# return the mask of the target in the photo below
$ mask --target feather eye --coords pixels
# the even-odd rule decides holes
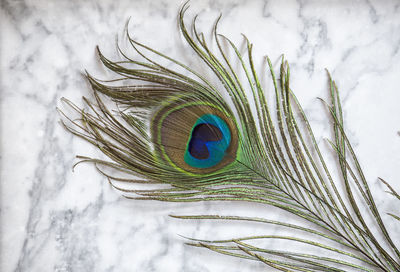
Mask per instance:
[[[214,172],[230,164],[235,161],[238,147],[238,135],[236,126],[232,116],[228,118],[228,114],[219,109],[211,104],[171,102],[171,104],[163,108],[157,112],[152,120],[151,129],[153,140],[156,146],[157,154],[161,158],[169,161],[175,167],[194,174],[204,174]]]

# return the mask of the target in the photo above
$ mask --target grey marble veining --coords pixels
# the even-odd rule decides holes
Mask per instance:
[[[265,267],[257,263],[212,254],[208,251],[184,246],[185,240],[177,234],[198,238],[227,237],[237,234],[238,225],[226,226],[212,222],[179,221],[166,216],[173,213],[184,214],[194,210],[198,213],[233,212],[245,214],[269,211],[249,204],[196,203],[187,205],[132,201],[122,198],[91,165],[79,165],[73,173],[72,166],[76,161],[75,155],[100,156],[99,152],[66,132],[58,122],[60,117],[56,110],[62,96],[80,104],[82,94],[90,97],[90,90],[81,73],[85,70],[107,77],[107,73],[99,63],[94,49],[97,44],[109,58],[118,58],[115,46],[115,36],[121,34],[128,17],[134,37],[165,53],[189,60],[190,56],[182,56],[182,38],[177,34],[176,19],[181,1],[110,0],[90,1],[2,0],[0,4],[0,75],[1,85],[0,103],[1,147],[0,182],[1,219],[0,271],[226,271],[229,265],[229,271],[265,271]],[[243,42],[240,33],[244,33],[254,44],[254,57],[261,60],[267,53],[276,65],[283,52],[291,65],[292,87],[303,104],[322,145],[329,134],[324,109],[315,97],[326,97],[327,80],[325,68],[329,69],[339,86],[342,95],[346,127],[382,213],[398,210],[400,205],[385,192],[377,177],[385,178],[400,192],[400,107],[400,1],[281,1],[243,0],[219,1],[192,1],[189,14],[200,13],[199,25],[207,32],[219,14],[224,14],[219,30],[238,43]],[[400,241],[400,228],[392,218],[384,215],[395,241]],[[262,233],[262,229],[247,225],[240,231],[250,230]],[[256,65],[261,69],[261,61]]]

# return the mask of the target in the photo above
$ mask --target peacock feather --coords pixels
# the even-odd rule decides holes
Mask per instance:
[[[258,217],[207,215],[172,216],[180,219],[246,221],[265,225],[266,232],[270,224],[288,230],[291,234],[236,237],[226,240],[202,240],[190,239],[187,244],[208,249],[214,252],[261,262],[272,268],[283,271],[400,271],[400,252],[385,226],[360,165],[343,127],[343,118],[338,89],[328,73],[330,101],[324,102],[331,120],[334,137],[328,141],[337,159],[340,178],[336,180],[312,130],[306,115],[290,86],[290,71],[287,61],[282,57],[279,74],[275,73],[270,58],[265,58],[273,85],[273,99],[266,94],[256,71],[252,56],[253,45],[245,38],[247,56],[243,55],[234,43],[217,31],[219,18],[213,28],[213,38],[216,44],[216,53],[209,47],[203,34],[196,29],[195,17],[189,30],[185,24],[184,15],[188,7],[186,3],[179,12],[179,28],[186,42],[217,80],[210,80],[205,74],[133,39],[126,30],[127,39],[138,55],[134,60],[118,47],[123,60],[111,61],[97,48],[100,59],[106,68],[115,73],[116,78],[106,81],[99,80],[86,73],[87,78],[93,90],[93,99],[83,98],[87,109],[82,109],[66,99],[62,100],[79,114],[80,118],[74,119],[61,111],[64,128],[95,146],[111,160],[104,160],[79,156],[80,162],[91,162],[108,178],[111,184],[128,198],[176,202],[221,201],[253,202],[276,207],[300,219],[298,224]],[[291,250],[279,247],[265,247],[258,245],[258,241],[272,239],[292,243]],[[120,185],[125,182],[160,185],[144,190],[132,190]],[[310,247],[310,252],[296,252],[296,243]],[[111,174],[106,169],[113,169],[129,178]],[[393,196],[400,197],[383,179]],[[110,100],[119,106],[111,110]],[[239,69],[234,68],[233,62],[238,62]],[[168,65],[161,64],[160,60],[167,61]],[[399,221],[398,215],[390,215]]]

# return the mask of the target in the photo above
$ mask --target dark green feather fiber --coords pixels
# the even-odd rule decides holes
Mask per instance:
[[[198,32],[193,21],[191,30],[184,24],[185,5],[179,13],[179,28],[186,42],[217,79],[216,83],[189,67],[131,38],[127,32],[129,42],[141,59],[132,59],[119,49],[124,60],[111,62],[98,50],[101,61],[105,67],[116,74],[117,78],[109,81],[101,81],[87,74],[87,78],[94,91],[94,99],[83,98],[89,110],[84,110],[67,100],[63,100],[80,115],[79,121],[65,116],[63,123],[67,130],[91,143],[108,157],[110,161],[81,157],[81,161],[94,163],[116,188],[124,192],[128,198],[180,202],[209,201],[244,201],[272,205],[302,220],[298,224],[251,217],[208,215],[173,216],[182,219],[222,220],[230,224],[234,221],[245,221],[264,224],[267,232],[269,224],[293,231],[293,235],[268,235],[234,238],[227,240],[191,240],[188,244],[231,256],[260,261],[275,269],[285,271],[400,271],[400,253],[385,226],[353,149],[343,129],[343,116],[337,87],[329,75],[330,102],[325,102],[333,125],[334,139],[328,141],[337,157],[342,179],[334,180],[304,112],[290,87],[290,71],[287,62],[282,58],[279,74],[275,74],[270,59],[266,59],[274,88],[273,100],[268,101],[253,63],[251,43],[245,38],[247,46],[246,56],[226,37],[217,33],[218,20],[213,29],[213,38],[217,48],[215,53],[207,44],[203,34]],[[293,242],[293,249],[297,243],[315,249],[304,253],[288,248],[267,248],[257,245],[257,241],[270,239]],[[170,185],[146,190],[130,190],[119,187],[121,182]],[[107,167],[132,176],[128,178],[116,177],[107,173]],[[110,110],[103,98],[116,102],[118,110]],[[385,182],[393,195],[400,196]],[[160,65],[159,60],[167,61],[170,65]],[[239,69],[234,69],[233,63],[239,63]],[[145,54],[152,54],[156,58],[150,58]],[[245,74],[242,81],[239,73]],[[128,82],[117,86],[120,81]]]

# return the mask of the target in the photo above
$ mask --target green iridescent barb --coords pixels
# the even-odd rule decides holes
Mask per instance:
[[[205,65],[217,77],[216,83],[182,63],[132,39],[127,30],[128,40],[141,59],[131,59],[118,47],[124,60],[114,62],[108,59],[98,50],[99,56],[104,66],[117,75],[117,79],[102,82],[87,74],[87,78],[93,89],[94,100],[83,98],[89,110],[81,109],[67,99],[62,100],[80,115],[78,121],[63,114],[63,124],[67,130],[89,142],[111,159],[110,161],[79,156],[81,161],[94,163],[116,189],[121,190],[127,198],[179,202],[210,201],[242,201],[271,205],[287,212],[294,218],[299,218],[299,224],[254,217],[203,215],[171,216],[180,219],[222,220],[230,224],[235,220],[265,224],[266,235],[233,238],[226,240],[202,240],[190,239],[188,245],[205,248],[218,253],[261,262],[275,269],[285,271],[400,271],[400,253],[386,228],[356,156],[343,127],[343,116],[337,87],[329,75],[330,102],[325,102],[333,125],[334,139],[328,141],[337,157],[341,178],[334,181],[305,114],[289,85],[290,71],[287,62],[282,58],[280,73],[276,76],[270,60],[266,58],[274,88],[274,100],[268,101],[254,66],[252,56],[252,44],[245,38],[247,45],[247,56],[243,56],[233,42],[217,32],[218,19],[213,29],[213,38],[218,49],[214,54],[202,34],[197,31],[194,19],[189,32],[183,18],[188,6],[184,5],[179,14],[179,28],[185,40]],[[169,185],[158,189],[132,190],[120,188],[121,182]],[[287,251],[275,243],[273,247],[262,247],[256,242],[272,240],[285,241]],[[292,235],[268,235],[270,225],[291,231]],[[106,172],[106,168],[113,168],[133,178],[123,178],[112,176]],[[119,105],[118,109],[111,111],[104,101],[104,97]],[[399,195],[383,179],[391,194],[400,199]],[[158,60],[169,61],[169,66],[159,64]],[[296,251],[296,244],[301,244],[302,252]],[[239,63],[239,69],[234,69],[232,62]],[[121,80],[131,83],[116,86]],[[148,52],[157,57],[148,58]],[[245,80],[240,81],[240,74],[244,75]],[[391,214],[392,218],[399,219],[398,215]],[[286,243],[294,243],[289,248]]]

